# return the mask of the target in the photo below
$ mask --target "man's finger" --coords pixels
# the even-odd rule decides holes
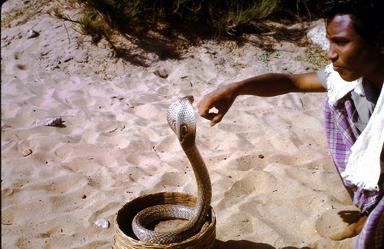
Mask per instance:
[[[215,119],[213,118],[218,114],[212,113],[207,113],[203,116],[202,117],[209,120]]]
[[[214,116],[211,120],[211,126],[213,126],[220,122],[222,119],[224,115],[225,114],[220,113],[218,114],[214,114],[213,112]]]
[[[199,102],[197,106],[198,111],[199,115],[205,118],[208,118],[209,114],[209,108],[205,108],[207,107],[201,102]]]

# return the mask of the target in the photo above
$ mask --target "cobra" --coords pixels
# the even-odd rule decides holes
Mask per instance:
[[[208,171],[195,143],[196,131],[196,116],[192,105],[193,101],[193,96],[187,96],[177,100],[169,106],[167,113],[167,120],[170,127],[175,133],[183,150],[192,166],[197,186],[197,194],[196,203],[194,207],[183,206],[179,205],[158,205],[150,207],[140,211],[134,218],[132,222],[132,228],[135,235],[142,241],[148,243],[168,244],[182,241],[198,233],[205,222],[210,209],[210,205],[212,194],[211,184]],[[188,222],[172,231],[162,232],[150,230],[146,228],[150,224],[159,221],[169,219],[183,219],[188,220]]]

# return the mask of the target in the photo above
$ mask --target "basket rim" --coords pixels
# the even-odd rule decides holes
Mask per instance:
[[[195,198],[196,197],[188,193],[180,192],[158,192],[160,193],[155,193],[143,195],[133,199],[125,204],[116,214],[114,219],[115,235],[118,233],[120,237],[128,240],[137,245],[146,246],[162,247],[166,246],[167,247],[180,246],[199,240],[207,232],[215,228],[216,224],[216,216],[213,208],[210,204],[210,220],[208,225],[203,225],[202,229],[199,232],[185,240],[164,245],[165,244],[151,243],[146,243],[142,241],[133,238],[128,235],[122,231],[117,220],[120,211],[124,209],[129,203],[139,198],[148,198],[154,196],[166,194],[177,195],[182,195],[187,197],[191,197]]]

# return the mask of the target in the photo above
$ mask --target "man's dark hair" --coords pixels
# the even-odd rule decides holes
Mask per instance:
[[[354,28],[358,34],[362,37],[362,39],[371,44],[382,46],[384,46],[384,9],[383,0],[320,0],[318,8],[321,12],[321,16],[324,18],[330,19],[339,14],[351,14]]]

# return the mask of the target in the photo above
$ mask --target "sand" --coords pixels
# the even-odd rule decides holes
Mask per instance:
[[[133,47],[136,54],[141,54],[148,66],[141,66],[123,59],[114,58],[107,43],[92,44],[90,38],[79,33],[76,25],[53,17],[47,13],[57,4],[66,4],[61,1],[49,1],[32,11],[25,11],[11,21],[10,27],[2,27],[1,38],[1,132],[1,210],[2,248],[112,248],[115,214],[125,203],[141,195],[165,191],[178,191],[194,194],[196,189],[191,168],[175,136],[166,124],[166,109],[171,102],[180,96],[193,95],[197,101],[206,93],[224,84],[266,72],[307,72],[312,65],[296,58],[304,53],[305,48],[294,43],[284,42],[275,44],[280,56],[271,56],[270,60],[259,59],[265,52],[251,40],[241,46],[228,42],[205,41],[202,45],[190,47],[181,58],[160,60],[155,53],[141,51],[138,47]],[[215,248],[247,248],[251,249],[296,248],[351,248],[355,238],[335,242],[325,237],[329,233],[336,232],[346,224],[336,211],[354,210],[328,153],[323,126],[322,105],[325,94],[290,94],[269,98],[240,96],[221,123],[213,127],[204,119],[198,118],[197,145],[209,169],[213,192],[212,204],[217,216],[217,240]],[[33,6],[36,2],[11,0],[2,5],[2,14]],[[110,225],[106,228],[98,227],[94,222],[104,218]],[[39,36],[28,39],[26,33],[30,28],[39,32]],[[59,127],[46,125],[61,120]]]

